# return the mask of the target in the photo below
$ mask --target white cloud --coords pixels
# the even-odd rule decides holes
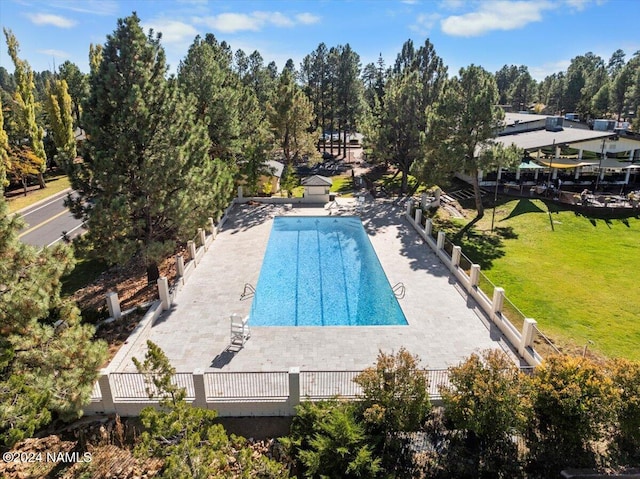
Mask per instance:
[[[567,5],[578,11],[580,11],[584,10],[589,2],[589,0],[566,0]]]
[[[198,33],[198,32],[194,26],[175,20],[161,19],[157,19],[145,22],[143,26],[145,30],[151,28],[156,32],[162,32],[162,44],[169,44],[176,43],[181,44],[185,42],[191,42]]]
[[[418,15],[414,24],[410,25],[410,29],[422,35],[426,35],[430,33],[436,23],[441,17],[441,15],[436,13],[432,13],[430,14],[420,14]]]
[[[44,50],[38,50],[38,52],[48,56],[52,56],[58,58],[70,58],[71,56],[70,54],[64,51],[53,49],[46,49]]]
[[[552,74],[566,71],[572,61],[569,59],[552,62],[546,63],[541,65],[529,67],[528,69],[532,77],[533,78],[538,81],[542,81],[546,77]]]
[[[252,14],[254,17],[264,24],[271,24],[278,27],[290,27],[294,25],[294,21],[289,18],[283,14],[279,12],[269,12],[257,11]]]
[[[58,15],[41,13],[37,13],[33,14],[27,14],[28,18],[36,25],[50,25],[55,26],[61,28],[70,28],[77,24],[75,21]]]
[[[441,25],[443,32],[450,35],[467,37],[478,36],[493,30],[512,30],[521,28],[530,23],[542,20],[542,12],[547,9],[554,8],[554,5],[546,1],[520,1],[514,2],[502,0],[481,3],[478,10],[461,15],[450,16],[442,20]]]
[[[50,8],[68,10],[76,12],[100,15],[116,15],[119,10],[119,5],[117,0],[49,0],[48,4]]]
[[[410,5],[414,5],[419,3],[418,0],[401,0],[401,3]]]
[[[194,22],[204,24],[208,27],[223,33],[234,33],[240,31],[260,31],[264,26],[287,27],[292,27],[298,24],[309,24],[318,22],[321,18],[309,13],[302,13],[296,15],[292,18],[280,12],[255,11],[249,14],[232,12],[198,18],[194,18]]]
[[[441,0],[439,3],[439,7],[443,9],[452,10],[458,10],[465,6],[465,0]]]
[[[321,17],[312,14],[307,12],[302,13],[298,14],[295,17],[298,23],[306,25],[318,23],[321,19]]]
[[[204,24],[214,30],[226,33],[233,33],[239,31],[244,31],[248,30],[255,31],[259,31],[261,22],[256,18],[246,14],[232,13],[222,13],[222,14],[205,17],[193,20]]]

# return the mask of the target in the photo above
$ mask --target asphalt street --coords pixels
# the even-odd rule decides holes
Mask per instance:
[[[75,219],[71,213],[64,205],[64,200],[68,192],[64,192],[49,198],[43,202],[23,210],[18,213],[26,224],[19,233],[19,236],[22,241],[28,244],[38,247],[46,247],[51,246],[63,240],[65,233],[68,239],[72,239],[77,236],[85,232],[82,221]]]

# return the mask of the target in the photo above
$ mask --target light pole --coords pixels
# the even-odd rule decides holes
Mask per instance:
[[[548,197],[551,184],[552,166],[554,156],[555,157],[556,153],[555,138],[553,139],[552,148],[552,153],[549,165],[549,169],[548,178],[547,184],[545,192],[545,196],[547,196]]]
[[[500,171],[500,167],[499,166],[496,175],[496,181],[494,195],[493,210],[492,215],[491,228],[491,232],[495,231],[494,230],[494,224],[496,208],[497,205],[498,187],[499,184],[498,175]]]
[[[601,153],[600,157],[599,162],[598,170],[596,179],[595,188],[593,193],[595,194],[598,189],[601,172],[601,168],[602,162],[604,155],[604,153],[606,138],[603,138]]]

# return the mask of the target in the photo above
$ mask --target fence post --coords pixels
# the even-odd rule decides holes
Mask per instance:
[[[211,229],[212,238],[215,239],[216,235],[216,228],[214,220],[212,217],[209,217],[208,219],[209,223],[210,231]]]
[[[289,403],[291,414],[295,416],[295,407],[300,404],[300,398],[301,394],[300,387],[300,367],[290,367],[288,373],[289,395]]]
[[[441,231],[439,231],[437,237],[437,250],[442,250],[444,247],[446,235],[445,232]]]
[[[421,196],[421,205],[422,209],[427,209],[427,200],[428,196],[426,192],[423,192]]]
[[[204,247],[206,252],[206,234],[203,228],[198,228],[198,233],[203,249]]]
[[[106,297],[106,301],[110,317],[115,318],[113,319],[118,319],[122,316],[121,311],[120,304],[117,292],[112,291],[107,293]]]
[[[411,215],[412,201],[410,198],[406,203],[406,216],[407,218],[411,218]]]
[[[461,253],[461,247],[456,245],[454,245],[452,250],[451,263],[451,270],[453,271],[457,269],[460,263]]]
[[[530,318],[524,318],[524,320],[521,338],[520,344],[518,350],[519,356],[524,356],[525,349],[528,347],[532,347],[535,337],[535,327],[537,323],[534,319]]]
[[[238,185],[237,195],[239,199],[242,199],[243,197],[243,187],[241,184],[239,187]]]
[[[472,264],[470,270],[470,280],[469,285],[470,289],[472,289],[478,286],[479,280],[480,269],[480,265],[476,264]]]
[[[422,210],[420,208],[416,208],[415,215],[415,222],[417,227],[421,227]]]
[[[188,240],[187,245],[191,260],[194,262],[194,266],[197,266],[196,257],[196,249],[195,244],[193,240]]]
[[[431,235],[432,229],[432,220],[429,218],[427,218],[425,224],[424,233],[425,231],[425,236],[428,237]]]
[[[157,279],[157,284],[159,293],[159,297],[161,301],[162,306],[162,310],[168,310],[170,307],[170,297],[168,283],[168,279],[165,277],[161,277]]]
[[[195,397],[192,406],[207,409],[206,392],[204,378],[204,369],[198,368],[193,371],[193,375],[194,393]]]
[[[185,274],[185,269],[184,260],[182,255],[178,254],[177,256],[176,254],[176,266],[177,276],[179,280],[179,282],[180,280],[184,286],[185,282],[184,278]]]
[[[98,378],[98,382],[101,392],[103,412],[106,414],[111,414],[116,412],[113,397],[113,395],[109,379],[109,372],[107,368],[104,368],[100,370]]]
[[[505,295],[504,289],[500,287],[495,287],[493,292],[492,307],[492,316],[495,317],[498,313],[502,313]]]

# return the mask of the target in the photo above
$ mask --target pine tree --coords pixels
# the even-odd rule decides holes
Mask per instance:
[[[239,138],[240,120],[238,114],[238,92],[236,79],[226,56],[213,35],[207,35],[205,40],[197,36],[190,48],[185,59],[181,61],[178,70],[178,82],[182,90],[186,93],[194,95],[196,99],[196,107],[198,119],[206,123],[211,143],[210,154],[212,158],[217,158],[229,161],[239,152],[238,143]]]
[[[285,160],[289,166],[306,155],[312,158],[317,156],[315,145],[316,134],[308,132],[314,120],[312,106],[308,99],[296,84],[290,71],[284,70],[281,75],[276,95],[269,109],[269,118],[279,147],[282,151]]]
[[[17,218],[8,216],[6,202],[0,197],[0,444],[10,446],[56,418],[67,420],[78,418],[82,411],[82,406],[88,402],[97,374],[97,370],[106,358],[106,344],[93,340],[94,327],[81,323],[79,311],[73,303],[60,297],[61,276],[73,268],[73,257],[69,246],[59,245],[39,251],[19,241],[17,233],[23,223]]]
[[[76,158],[76,146],[73,126],[72,109],[72,102],[68,90],[67,84],[65,80],[57,79],[47,85],[46,109],[48,114],[53,136],[53,139],[58,152],[58,159],[59,163],[66,168]]]
[[[507,166],[518,161],[521,156],[520,152],[515,146],[505,147],[492,141],[500,127],[504,113],[497,104],[498,92],[494,76],[481,67],[471,65],[460,70],[459,75],[448,81],[440,101],[428,110],[428,123],[423,144],[426,151],[423,161],[415,172],[428,180],[434,181],[443,174],[459,171],[465,172],[471,176],[477,212],[477,216],[458,233],[462,235],[484,216],[484,210],[479,183],[479,172],[489,167]]]
[[[143,457],[158,457],[164,460],[162,473],[164,477],[187,478],[240,477],[231,473],[232,468],[242,471],[242,477],[258,477],[266,479],[285,479],[289,476],[284,466],[263,456],[256,457],[255,452],[244,446],[242,438],[234,436],[228,437],[222,425],[218,424],[216,411],[192,406],[185,401],[186,391],[173,383],[175,370],[162,350],[151,341],[147,341],[147,352],[143,362],[134,357],[133,361],[138,371],[144,375],[149,397],[160,399],[160,411],[153,407],[143,408],[140,419],[144,429],[135,450],[136,454]]]
[[[46,187],[43,175],[46,169],[47,164],[43,141],[43,129],[38,126],[36,119],[36,108],[34,74],[28,63],[18,57],[19,45],[13,33],[5,28],[4,31],[8,47],[8,51],[15,67],[14,77],[16,82],[16,90],[14,94],[14,99],[18,115],[18,125],[23,136],[29,139],[29,147],[39,161],[39,166],[38,177],[41,189]],[[19,162],[19,157],[15,159]]]
[[[67,198],[75,214],[85,220],[89,230],[87,236],[99,256],[110,263],[123,264],[132,258],[140,258],[146,266],[149,282],[158,278],[158,263],[175,249],[177,243],[192,237],[197,227],[204,226],[209,216],[217,217],[227,204],[233,189],[233,180],[225,164],[210,159],[208,153],[210,145],[205,125],[196,119],[195,104],[181,93],[175,80],[165,80],[167,66],[159,38],[144,34],[137,14],[118,21],[117,30],[107,38],[99,68],[90,76],[91,94],[84,108],[84,118],[88,139],[88,154],[83,165],[74,165],[71,175],[73,188],[78,192],[78,199]]]
[[[446,77],[447,71],[441,58],[437,55],[433,46],[428,40],[416,51],[412,41],[408,40],[403,46],[401,53],[397,57],[391,78],[386,86],[382,116],[379,122],[382,131],[378,134],[377,155],[396,164],[402,175],[401,192],[408,193],[408,177],[413,163],[423,157],[421,139],[426,127],[427,120],[425,110],[439,100]],[[408,126],[405,130],[402,124],[406,122]]]

